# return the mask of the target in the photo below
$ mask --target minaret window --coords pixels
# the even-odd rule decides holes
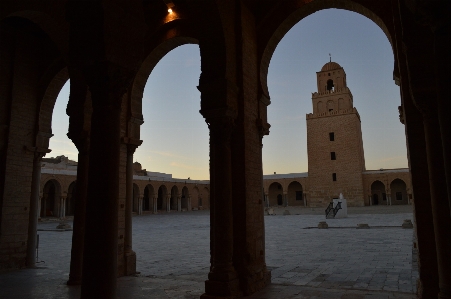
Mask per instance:
[[[329,79],[327,82],[327,90],[329,91],[333,91],[334,89],[334,84],[332,79]]]
[[[336,173],[333,173],[332,176],[333,181],[337,181],[337,178]]]
[[[331,160],[336,160],[336,153],[334,152],[329,153],[331,154]]]
[[[330,131],[329,136],[330,141],[334,141],[334,132],[331,132]]]

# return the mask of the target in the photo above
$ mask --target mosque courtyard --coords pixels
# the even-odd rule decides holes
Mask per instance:
[[[417,271],[413,229],[404,229],[400,226],[406,218],[413,221],[412,206],[374,206],[358,208],[348,208],[348,218],[326,220],[321,209],[289,207],[290,215],[282,215],[287,208],[275,208],[275,216],[265,216],[266,263],[272,274],[272,285],[247,298],[261,299],[266,298],[337,298],[350,299],[415,298]],[[148,214],[133,217],[133,249],[137,254],[137,269],[138,275],[118,278],[118,298],[199,298],[204,291],[204,285],[209,269],[209,210],[188,212],[173,212],[154,215]],[[0,274],[0,298],[80,298],[80,287],[65,285],[68,280],[72,231],[56,231],[57,221],[45,221],[38,224],[39,244],[37,269],[27,269]],[[317,229],[319,221],[327,221],[329,229]],[[367,223],[370,229],[356,229],[357,224]]]

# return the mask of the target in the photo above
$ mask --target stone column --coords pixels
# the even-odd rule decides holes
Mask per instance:
[[[419,299],[437,298],[438,294],[438,271],[434,229],[433,222],[430,189],[430,179],[428,173],[428,168],[424,127],[421,113],[414,104],[410,90],[409,75],[407,68],[405,55],[400,49],[400,44],[397,51],[399,67],[400,71],[401,95],[406,135],[407,148],[412,184],[412,191],[415,195],[415,199],[413,205],[413,213],[415,221],[415,227],[417,239],[418,257],[419,278],[417,282],[417,295]]]
[[[284,192],[283,195],[285,206],[286,207],[288,207],[288,197],[286,192]]]
[[[50,150],[40,150],[34,147],[33,171],[32,175],[31,188],[30,204],[29,213],[28,232],[27,247],[26,266],[29,268],[34,268],[36,264],[36,257],[37,235],[38,209],[40,190],[41,164],[42,157]]]
[[[181,197],[179,196],[177,196],[177,211],[180,212],[181,212],[182,208],[181,210]]]
[[[307,206],[306,201],[307,201],[305,192],[303,195],[304,208],[305,207]]]
[[[131,275],[136,273],[136,253],[132,249],[132,224],[133,202],[133,155],[136,149],[143,141],[138,141],[134,142],[134,140],[130,138],[124,138],[124,141],[127,145],[126,177],[126,192],[125,215],[125,222],[124,245],[125,271],[125,275]],[[138,214],[141,215],[142,213],[142,206],[138,198]]]
[[[430,181],[431,202],[432,207],[435,237],[439,278],[439,299],[451,299],[451,239],[450,234],[451,222],[450,211],[448,203],[448,197],[445,170],[441,142],[440,130],[438,116],[435,110],[431,109],[430,113],[424,116],[424,126],[426,141],[427,158]]]
[[[154,195],[152,199],[153,201],[153,213],[156,214],[157,214],[157,207],[158,209],[157,202],[158,198]]]
[[[143,213],[143,208],[144,210],[143,203],[144,205],[143,197],[138,197],[138,215],[142,215]]]
[[[65,208],[66,198],[67,197],[64,196],[60,197],[60,202],[59,217],[62,219],[66,218],[65,217]]]
[[[191,198],[192,197],[188,196],[187,201],[187,207],[188,211],[192,211],[191,202]]]
[[[78,159],[77,172],[76,187],[72,196],[72,200],[74,200],[74,209],[73,228],[70,267],[69,279],[67,282],[68,285],[81,285],[82,276],[84,243],[85,222],[86,216],[87,187],[88,181],[89,159],[89,133],[83,130],[81,133],[74,135],[69,134],[68,136],[72,139],[78,150]]]
[[[387,197],[387,201],[390,206],[392,205],[391,190],[389,190],[386,195]]]
[[[210,133],[210,199],[211,213],[210,211],[211,223],[211,242],[210,246],[211,256],[211,265],[208,279],[205,283],[205,294],[201,298],[210,298],[223,297],[234,298],[240,296],[239,283],[235,269],[232,262],[234,240],[233,235],[232,183],[231,158],[231,154],[230,139],[233,128],[233,118],[226,115],[221,117],[210,118],[206,117],[206,121],[209,125]]]
[[[37,210],[37,216],[39,220],[41,217],[41,208],[43,197],[41,196],[39,196],[39,200]]]
[[[167,196],[166,201],[166,206],[167,212],[170,212],[171,198],[171,196]]]
[[[98,61],[83,70],[91,91],[92,103],[91,131],[90,135],[88,196],[86,204],[86,216],[85,243],[83,257],[83,272],[90,274],[82,276],[81,298],[116,298],[117,279],[118,241],[119,174],[120,160],[121,106],[122,98],[128,84],[124,83],[128,77],[127,70],[108,61]]]

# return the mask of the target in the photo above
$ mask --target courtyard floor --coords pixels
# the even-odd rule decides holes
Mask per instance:
[[[288,207],[291,215],[281,215],[288,208],[275,208],[276,216],[265,216],[266,244],[266,263],[272,274],[272,284],[263,290],[249,297],[255,299],[278,299],[337,298],[348,299],[415,298],[416,280],[418,276],[413,248],[413,230],[400,228],[405,219],[413,219],[411,206],[375,206],[358,208],[348,208],[348,219],[325,219],[322,209]],[[209,212],[205,211],[175,212],[154,215],[133,216],[133,248],[137,255],[137,275],[118,279],[118,298],[198,298],[204,291],[204,285],[209,269]],[[38,224],[40,243],[37,269],[25,269],[0,274],[0,298],[8,299],[39,298],[79,298],[81,287],[65,285],[68,279],[72,231],[56,231],[57,221],[47,221]],[[319,221],[327,221],[329,229],[316,229]],[[371,229],[355,229],[359,223],[367,223]]]

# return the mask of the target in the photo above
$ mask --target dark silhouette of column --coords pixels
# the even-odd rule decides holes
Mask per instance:
[[[74,202],[74,209],[73,232],[72,239],[71,258],[69,278],[67,285],[77,285],[81,284],[82,278],[83,253],[84,247],[84,238],[86,214],[87,188],[88,182],[89,160],[89,137],[85,132],[83,137],[74,142],[78,149],[78,160],[76,185],[72,199]]]
[[[230,139],[233,128],[233,118],[229,116],[221,116],[223,117],[206,118],[210,131],[210,184],[211,200],[210,204],[211,210],[211,265],[209,274],[205,286],[206,293],[201,297],[208,298],[208,296],[238,296],[242,293],[239,289],[239,282],[232,262],[233,250],[233,220],[232,197],[232,181],[231,154]]]
[[[42,157],[50,150],[40,150],[34,147],[33,152],[34,150],[33,168],[31,186],[30,206],[29,211],[28,235],[27,246],[26,266],[29,268],[34,268],[36,264],[36,257],[37,235],[38,209],[39,200],[41,171],[41,163]]]
[[[436,111],[432,106],[430,113],[424,116],[424,123],[426,142],[427,155],[430,183],[431,200],[435,235],[439,281],[439,299],[451,299],[451,239],[450,235],[451,221],[447,190],[446,179],[441,141],[439,121]],[[428,102],[433,103],[433,100]]]

